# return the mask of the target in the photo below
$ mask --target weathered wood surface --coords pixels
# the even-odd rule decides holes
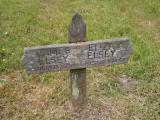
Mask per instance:
[[[39,47],[27,48],[24,49],[24,54],[22,58],[22,65],[27,69],[28,73],[41,73],[51,71],[58,71],[63,70],[74,69],[90,67],[104,65],[118,64],[125,63],[127,62],[131,52],[131,45],[128,38],[118,38],[116,39],[87,42],[64,44],[43,46]]]
[[[86,102],[86,68],[82,68],[78,69],[71,69],[70,72],[70,82],[71,98],[73,107],[75,111],[80,110],[82,109],[80,109]],[[68,39],[69,43],[73,43],[84,42],[86,41],[86,25],[83,20],[81,14],[80,16],[77,12],[73,17],[70,26],[69,24],[68,33]]]

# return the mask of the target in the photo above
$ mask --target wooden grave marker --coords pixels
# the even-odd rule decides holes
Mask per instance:
[[[36,73],[41,73],[53,71],[70,70],[70,79],[71,93],[73,106],[78,108],[85,103],[86,97],[86,68],[89,67],[102,66],[106,65],[119,64],[126,63],[128,60],[131,53],[131,46],[130,42],[128,38],[118,38],[110,40],[100,40],[88,42],[84,42],[86,41],[86,25],[83,21],[82,17],[77,12],[73,17],[68,29],[68,39],[69,43],[67,44],[61,44],[49,45],[37,47],[24,48],[24,55],[23,55],[21,63],[25,69],[26,69],[29,74]]]

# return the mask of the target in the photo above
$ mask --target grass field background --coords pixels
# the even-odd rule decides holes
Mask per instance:
[[[99,120],[103,119],[116,120],[160,120],[160,0],[78,0],[0,0],[0,119],[4,120],[13,119],[17,120],[22,119],[26,120],[30,119],[65,120],[76,119],[80,118],[88,120]],[[69,100],[70,96],[69,85],[69,73],[68,71],[28,76],[21,66],[20,62],[24,47],[63,43],[67,43],[67,29],[72,17],[75,12],[79,12],[83,17],[87,25],[87,41],[106,39],[121,37],[129,37],[133,48],[132,54],[128,64],[122,65],[114,65],[109,67],[87,68],[87,87],[88,103],[86,109],[77,115],[73,114]],[[129,80],[126,84],[122,81]]]

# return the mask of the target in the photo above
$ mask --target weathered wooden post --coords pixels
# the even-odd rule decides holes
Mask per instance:
[[[128,60],[131,53],[131,45],[129,39],[130,38],[118,38],[110,40],[101,40],[95,41],[85,42],[86,38],[86,26],[81,16],[77,12],[73,17],[70,25],[68,29],[68,37],[69,43],[67,44],[58,44],[41,46],[26,48],[24,48],[24,55],[22,56],[22,60],[21,62],[22,64],[29,74],[38,73],[42,73],[54,71],[69,70],[70,70],[70,76],[71,94],[73,106],[75,110],[80,110],[80,107],[84,105],[86,100],[86,67],[106,66],[114,64],[120,64],[127,63]]]
[[[75,109],[79,108],[79,107],[83,106],[84,102],[85,104],[86,96],[86,68],[83,68],[79,69],[71,69],[70,72],[70,81],[71,93],[72,103]],[[81,14],[80,16],[77,12],[73,17],[70,26],[69,24],[68,33],[68,37],[69,43],[85,42],[86,40],[86,25],[83,20]]]

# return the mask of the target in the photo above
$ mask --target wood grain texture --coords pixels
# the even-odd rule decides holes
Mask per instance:
[[[77,13],[73,16],[71,24],[69,25],[68,32],[68,37],[69,43],[81,42],[85,42],[86,40],[86,25],[83,20],[81,15]]]
[[[70,86],[71,94],[72,104],[75,111],[80,110],[80,109],[86,102],[86,68],[82,68],[80,69],[74,69],[70,70]],[[86,41],[86,25],[83,20],[82,17],[82,16],[77,13],[73,16],[73,17],[70,25],[68,29],[68,39],[69,43],[73,43],[84,42]],[[82,54],[84,54],[83,51],[79,50],[74,50],[72,53],[73,58],[76,58],[76,62],[74,59],[70,59],[76,63],[74,64],[79,64],[81,62],[80,59]],[[81,44],[83,47],[83,43],[80,43],[77,47],[77,48],[81,48]]]
[[[26,48],[24,50],[24,54],[21,62],[24,67],[28,72],[29,73],[42,73],[52,71],[59,71],[63,70],[76,69],[89,67],[100,66],[125,63],[127,62],[129,57],[131,53],[131,46],[130,42],[128,38],[116,38],[118,39],[106,40],[102,40],[87,42],[82,42],[67,44],[51,45],[38,47]]]

